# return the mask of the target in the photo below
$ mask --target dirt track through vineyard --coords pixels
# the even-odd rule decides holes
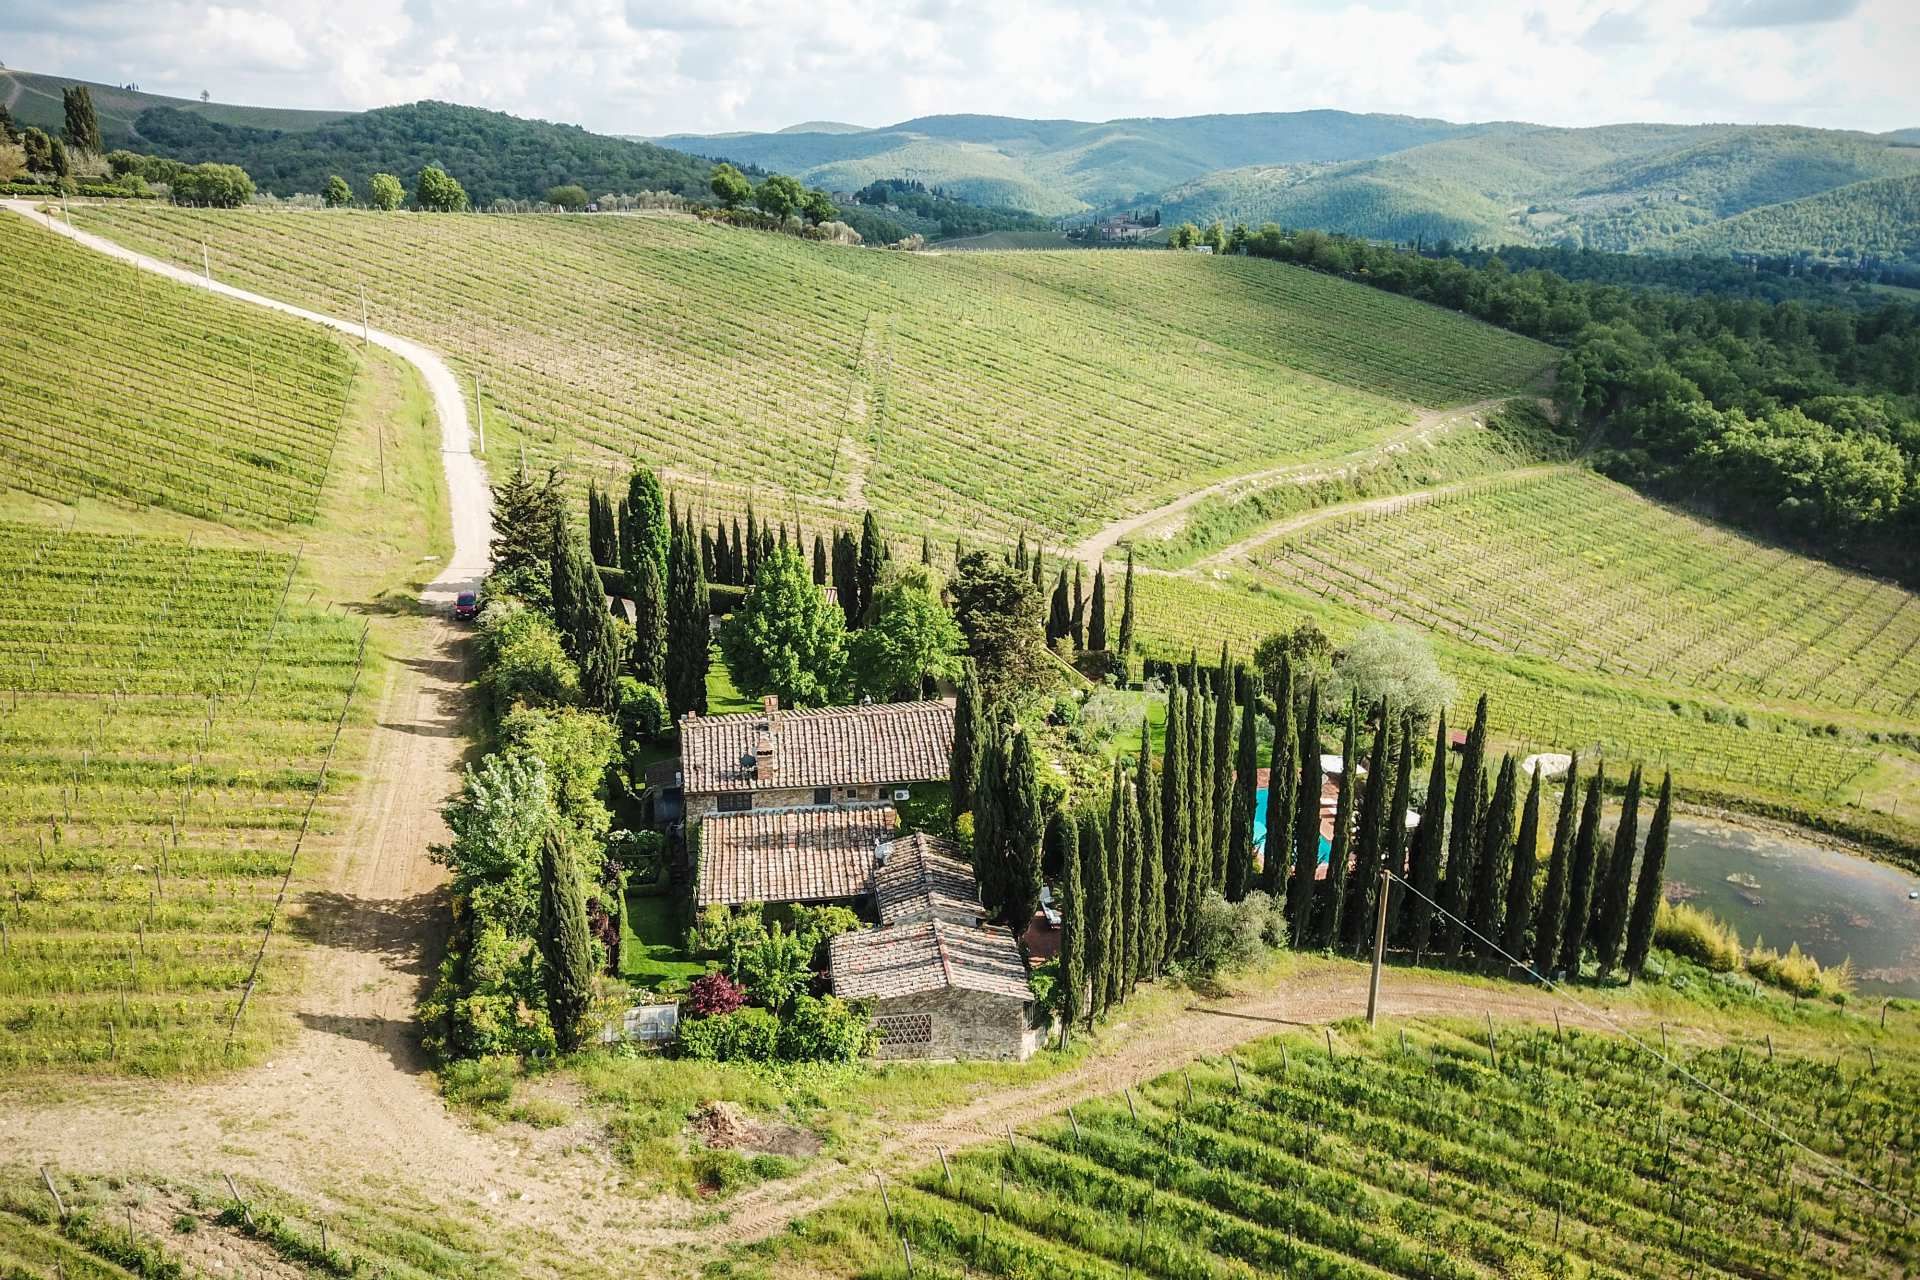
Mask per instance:
[[[1038,1117],[1279,1030],[1352,1016],[1363,1008],[1365,971],[1345,966],[1271,990],[1193,1005],[1164,1023],[1113,1036],[1117,1046],[1041,1083],[988,1094],[951,1113],[878,1135],[860,1169],[820,1160],[796,1177],[737,1196],[717,1223],[710,1207],[677,1200],[609,1207],[607,1188],[618,1177],[607,1142],[558,1144],[511,1125],[485,1132],[448,1110],[433,1087],[411,1018],[446,914],[441,872],[427,860],[428,844],[445,836],[437,809],[454,787],[467,744],[464,633],[445,620],[451,597],[483,574],[490,526],[484,471],[468,448],[467,420],[458,385],[437,355],[404,338],[369,330],[364,338],[409,359],[426,379],[440,420],[456,548],[444,573],[422,594],[425,616],[380,629],[392,657],[369,742],[362,783],[332,841],[332,866],[302,880],[296,927],[311,942],[308,980],[292,999],[299,1029],[274,1060],[210,1083],[158,1083],[109,1078],[48,1094],[21,1089],[0,1095],[0,1149],[11,1159],[77,1173],[123,1173],[207,1181],[223,1173],[258,1180],[316,1205],[378,1186],[484,1219],[504,1235],[521,1228],[549,1234],[580,1259],[658,1245],[695,1248],[758,1238],[870,1182],[870,1169],[897,1174],[947,1151],[994,1139]],[[1537,992],[1489,990],[1392,972],[1382,995],[1386,1015],[1451,1014],[1547,1018],[1554,1002]],[[362,336],[362,326],[235,289],[71,229],[15,200],[7,209],[92,248],[174,280]]]

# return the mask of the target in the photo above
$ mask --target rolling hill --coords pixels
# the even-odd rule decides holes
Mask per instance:
[[[1782,126],[1627,124],[1568,129],[1509,122],[1470,124],[1324,111],[1089,123],[940,115],[871,130],[810,130],[663,139],[684,150],[758,164],[841,190],[882,177],[911,176],[982,203],[1002,203],[1061,218],[1149,205],[1161,208],[1164,220],[1308,226],[1382,239],[1557,245],[1624,251],[1664,249],[1672,239],[1770,205],[1809,199],[1869,181],[1920,173],[1920,151],[1909,131],[1878,135]],[[1895,204],[1870,214],[1827,203],[1800,210],[1790,222],[1734,223],[1723,236],[1700,238],[1720,250],[1894,253],[1904,227]],[[1853,222],[1875,222],[1865,241],[1851,240]]]
[[[143,112],[154,109],[179,110],[213,123],[287,132],[307,131],[355,114],[347,111],[305,110],[247,106],[172,97],[83,80],[15,70],[0,70],[0,103],[6,103],[18,122],[55,132],[64,125],[62,90],[75,84],[88,86],[105,143],[110,147],[140,146],[141,138],[135,122]]]
[[[1809,252],[1822,256],[1865,255],[1920,262],[1920,173],[1860,182],[1799,200],[1766,206],[1671,237],[1660,246],[1691,253],[1755,252],[1773,254]]]
[[[877,129],[855,130],[844,125],[804,132],[805,126],[769,134],[678,135],[657,139],[662,145],[792,173],[837,190],[852,190],[884,177],[913,177],[981,204],[1007,204],[1055,217],[1135,200],[1210,171],[1257,163],[1294,164],[1355,160],[1478,131],[1482,127],[1400,116],[1360,115],[1336,110],[1158,119],[1127,119],[1096,123],[973,115],[930,116]]]

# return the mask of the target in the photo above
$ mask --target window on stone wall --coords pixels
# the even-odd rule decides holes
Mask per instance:
[[[750,811],[752,804],[752,797],[750,792],[727,792],[719,795],[717,802],[717,808],[719,812],[741,812]]]
[[[817,806],[826,806],[832,804],[832,789],[828,787],[814,788],[813,803]]]
[[[882,1032],[882,1046],[929,1044],[932,1038],[932,1017],[928,1014],[894,1014],[877,1016],[873,1021],[876,1028]]]

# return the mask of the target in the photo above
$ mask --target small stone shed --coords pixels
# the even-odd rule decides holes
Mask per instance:
[[[835,994],[875,1001],[875,1025],[883,1034],[877,1054],[882,1058],[1025,1059],[1044,1043],[1047,1031],[1029,988],[1027,965],[1010,931],[982,923],[976,883],[962,850],[951,842],[921,833],[880,846],[872,875],[881,927],[836,936],[829,948]]]

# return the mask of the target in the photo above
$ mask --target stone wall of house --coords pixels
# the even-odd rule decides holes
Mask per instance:
[[[750,808],[757,811],[817,806],[817,797],[815,788],[769,788],[740,793],[750,796]],[[846,807],[891,802],[894,788],[890,786],[831,787],[831,806]],[[719,811],[720,792],[686,792],[685,797],[685,818],[692,823]]]
[[[1001,995],[953,989],[880,1000],[875,1007],[875,1024],[885,1032],[875,1056],[884,1059],[922,1058],[1024,1060],[1044,1041],[1045,1030],[1030,1026],[1034,1020],[1032,1002]]]

